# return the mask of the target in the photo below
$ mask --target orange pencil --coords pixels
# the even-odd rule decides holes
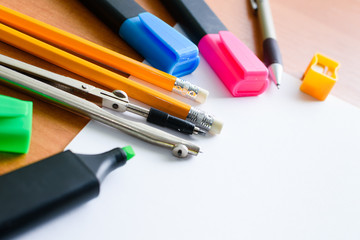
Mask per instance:
[[[123,90],[131,97],[158,109],[166,112],[177,117],[191,121],[201,128],[205,129],[211,133],[219,133],[222,127],[222,123],[218,121],[211,116],[189,105],[129,79],[97,65],[36,39],[3,24],[0,24],[0,40],[20,49],[30,53],[56,65],[96,82],[102,79],[101,84],[112,89],[119,89]]]
[[[201,103],[204,102],[208,94],[207,91],[195,85],[147,65],[106,48],[79,37],[30,17],[0,5],[0,22],[45,42],[63,49],[67,51],[71,51],[78,54],[83,57],[91,59],[129,74],[169,91],[173,91],[181,95]]]

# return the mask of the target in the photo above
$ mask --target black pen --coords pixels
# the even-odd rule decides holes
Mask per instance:
[[[267,66],[269,70],[270,78],[274,81],[278,88],[279,88],[282,76],[283,70],[282,59],[279,47],[276,38],[275,30],[272,17],[269,1],[267,0],[250,0],[252,6],[259,18],[260,26],[262,32],[263,40],[263,52],[264,62],[266,66]]]

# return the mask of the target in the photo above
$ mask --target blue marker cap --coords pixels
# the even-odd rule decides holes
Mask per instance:
[[[189,74],[195,70],[199,64],[200,59],[197,46],[167,24],[152,14],[147,12],[144,12],[135,17],[126,20],[121,26],[119,31],[119,35],[142,55],[152,66],[175,76],[183,76]]]

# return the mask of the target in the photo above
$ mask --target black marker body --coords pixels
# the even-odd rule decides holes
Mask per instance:
[[[0,238],[14,233],[19,230],[25,230],[35,224],[45,220],[63,211],[76,206],[98,196],[100,187],[99,173],[108,173],[115,168],[123,165],[127,162],[127,157],[124,151],[119,147],[108,152],[97,155],[77,155],[68,150],[2,176],[0,176]],[[104,168],[108,169],[104,172],[101,162],[107,163]],[[102,168],[101,172],[97,171]],[[83,161],[87,161],[86,165]]]
[[[227,31],[227,29],[223,23],[219,19],[206,3],[202,0],[160,0],[163,4],[168,10],[174,18],[179,23],[186,33],[191,41],[198,45],[199,41],[207,34],[217,34],[221,31]]]

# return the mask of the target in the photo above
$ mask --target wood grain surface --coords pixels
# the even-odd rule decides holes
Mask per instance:
[[[283,58],[285,72],[301,78],[314,53],[319,52],[328,56],[340,62],[339,79],[333,90],[332,94],[350,103],[360,107],[360,73],[358,68],[359,64],[360,50],[359,42],[360,36],[360,0],[332,0],[328,1],[318,0],[307,2],[296,0],[289,1],[271,0],[270,2],[277,35]],[[88,119],[79,116],[62,109],[29,96],[0,85],[0,94],[6,95],[34,102],[33,132],[29,153],[22,155],[6,153],[0,153],[0,175],[47,157],[63,150],[66,146],[87,123]],[[0,0],[0,4],[79,36],[138,60],[143,59],[76,0]],[[205,0],[208,4],[228,28],[232,32],[262,59],[261,38],[257,20],[247,0]],[[83,78],[3,43],[0,43],[0,53],[49,70],[84,81],[89,82]],[[136,1],[148,11],[159,17],[171,25],[175,25],[175,22],[158,0],[138,0]]]

